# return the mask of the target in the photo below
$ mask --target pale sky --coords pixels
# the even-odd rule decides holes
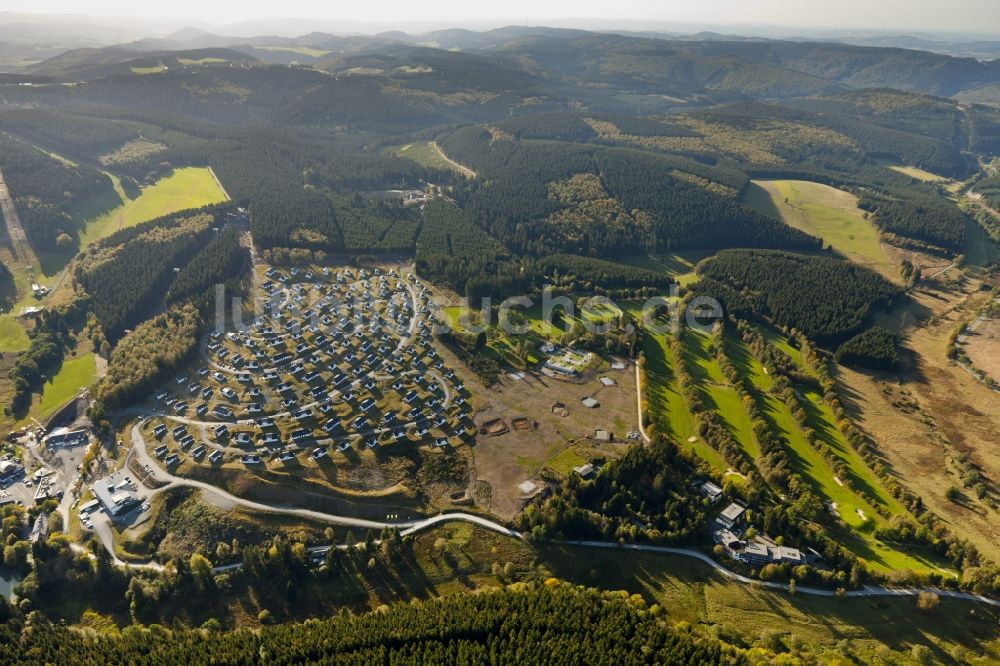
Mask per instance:
[[[196,24],[231,24],[279,17],[387,23],[451,23],[495,21],[535,25],[558,19],[597,19],[727,25],[745,24],[817,28],[859,28],[889,32],[912,31],[953,31],[1000,35],[1000,0],[506,0],[495,2],[476,0],[374,0],[364,1],[268,0],[170,0],[166,2],[138,2],[127,0],[0,0],[0,11],[127,16],[180,19]]]

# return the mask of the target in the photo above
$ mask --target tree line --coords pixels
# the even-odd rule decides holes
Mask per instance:
[[[852,365],[857,365],[868,368],[880,370],[892,370],[896,368],[900,360],[898,350],[899,339],[898,335],[880,326],[873,327],[849,339],[839,346],[836,352],[835,358],[837,362]]]
[[[32,316],[33,326],[28,333],[30,342],[27,350],[19,355],[10,372],[13,388],[13,392],[5,411],[18,417],[23,416],[31,405],[33,393],[41,392],[45,382],[55,376],[60,370],[66,351],[74,346],[76,336],[83,326],[88,304],[87,296],[82,296],[68,304],[55,309],[46,309]]]
[[[194,304],[188,303],[173,307],[141,323],[130,333],[122,338],[114,348],[110,356],[107,373],[98,384],[95,393],[101,404],[99,410],[121,407],[146,398],[160,385],[176,372],[178,368],[193,357],[197,350],[198,337],[203,325],[203,316]]]
[[[748,663],[744,652],[708,637],[698,637],[671,627],[644,609],[646,604],[611,593],[580,589],[553,581],[549,584],[495,589],[475,594],[455,594],[432,600],[394,605],[383,610],[359,615],[343,614],[302,624],[291,623],[266,626],[259,631],[241,630],[206,632],[198,629],[130,628],[113,637],[96,636],[36,618],[31,624],[3,603],[0,638],[7,647],[0,656],[0,663],[14,665],[127,663],[143,666],[178,664],[309,664],[330,663],[366,665],[377,663],[653,663],[678,666],[690,664],[737,666]]]
[[[966,240],[966,215],[950,201],[937,197],[916,197],[911,190],[905,199],[882,197],[867,193],[859,198],[858,207],[870,212],[876,225],[882,230],[923,243],[917,249],[944,251],[952,254],[963,253]]]

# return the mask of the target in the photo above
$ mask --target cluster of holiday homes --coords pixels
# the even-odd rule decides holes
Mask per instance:
[[[756,536],[751,539],[740,538],[746,521],[746,508],[738,503],[732,502],[723,509],[714,520],[716,529],[713,533],[713,540],[725,549],[728,556],[735,560],[758,566],[771,563],[803,564],[807,561],[799,549],[778,545],[765,536]],[[702,495],[714,502],[722,497],[724,491],[716,484],[709,480],[698,487]]]

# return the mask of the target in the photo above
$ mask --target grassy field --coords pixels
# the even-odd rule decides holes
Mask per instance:
[[[903,552],[875,539],[872,532],[887,521],[874,508],[906,516],[906,509],[882,486],[880,481],[846,439],[831,409],[819,392],[807,385],[793,386],[803,400],[806,426],[815,433],[816,445],[812,444],[789,406],[771,393],[773,380],[740,338],[728,334],[725,340],[727,356],[741,376],[749,379],[753,399],[760,415],[783,442],[791,465],[837,513],[843,522],[843,528],[835,528],[838,540],[877,569],[888,572],[909,569],[917,571],[944,570],[942,560],[921,553]],[[720,454],[700,439],[689,441],[695,430],[695,421],[677,384],[675,373],[676,363],[666,335],[654,335],[646,332],[643,337],[643,349],[646,362],[646,381],[644,392],[654,424],[721,472],[729,466]],[[712,337],[694,330],[685,333],[684,358],[693,386],[706,406],[717,414],[751,462],[755,462],[761,453],[749,414],[739,395],[726,378],[710,347]],[[801,352],[790,344],[786,337],[774,331],[761,328],[767,340],[783,351],[807,374],[816,375],[804,362]]]
[[[566,316],[565,323],[556,325],[544,319],[541,304],[521,310],[527,319],[527,329],[525,333],[514,335],[502,335],[498,333],[488,343],[486,349],[495,353],[499,359],[516,367],[522,365],[517,357],[519,345],[527,343],[529,349],[526,358],[528,364],[536,364],[543,359],[538,347],[546,341],[557,343],[566,332],[564,326],[571,326],[576,322],[586,322],[599,323],[617,319],[622,313],[621,309],[610,303],[599,303],[584,309],[575,317]],[[440,309],[448,326],[457,331],[467,330],[462,321],[463,308],[459,306],[448,306]],[[469,323],[475,324],[479,321],[474,311],[467,315]]]
[[[143,189],[139,196],[104,214],[89,220],[80,236],[80,248],[84,247],[103,238],[120,229],[181,210],[223,202],[226,198],[208,168],[186,167],[177,169],[170,175]]]
[[[695,269],[698,262],[715,253],[710,251],[687,251],[674,253],[628,258],[627,263],[659,272],[663,272],[672,277],[678,284],[685,286],[697,280]]]
[[[544,466],[549,468],[558,474],[567,476],[572,472],[573,468],[588,462],[588,458],[585,457],[576,452],[572,447],[568,447],[554,455],[544,462]]]
[[[726,379],[717,360],[710,352],[711,336],[701,332],[691,331],[688,336],[689,343],[684,349],[690,360],[688,366],[693,368],[692,378],[703,395],[703,400],[707,407],[718,414],[734,439],[752,462],[760,453],[760,448],[753,431],[752,423],[739,395]]]
[[[200,65],[224,63],[228,61],[224,60],[226,59],[214,57],[205,57],[200,59],[180,58],[177,61],[182,65],[190,66],[193,65]]]
[[[965,249],[966,263],[973,266],[985,266],[990,263],[1000,261],[1000,249],[992,240],[981,225],[972,220],[966,219],[966,242]]]
[[[687,558],[655,554],[596,550],[588,551],[556,545],[536,546],[538,562],[554,575],[571,582],[640,594],[649,603],[655,603],[665,610],[669,621],[686,623],[750,642],[777,635],[787,644],[804,643],[811,646],[820,663],[917,665],[911,654],[914,645],[928,646],[936,663],[956,664],[951,655],[962,650],[981,651],[982,661],[970,663],[993,663],[1000,659],[1000,641],[996,635],[997,610],[985,606],[943,600],[936,615],[921,615],[912,599],[841,599],[796,595],[733,584],[701,563]]]
[[[14,241],[10,236],[4,224],[0,236],[0,258],[10,271],[13,279],[13,284],[3,285],[3,297],[12,301],[11,313],[17,315],[25,308],[39,305],[32,293],[31,284],[35,283],[51,288],[56,284],[58,276],[75,249],[58,252],[36,251],[29,242]],[[119,203],[113,191],[108,193],[89,197],[78,204],[82,213],[96,214],[106,211]],[[57,154],[38,149],[54,159],[75,167],[73,162]],[[86,219],[81,215],[75,213],[74,220]]]
[[[731,582],[699,561],[672,555],[527,543],[465,524],[451,523],[417,534],[403,555],[369,569],[363,558],[347,562],[343,575],[314,578],[291,600],[282,587],[257,580],[250,586],[238,583],[209,596],[203,605],[169,600],[157,606],[160,617],[145,621],[170,622],[174,617],[194,627],[213,616],[227,625],[258,625],[257,612],[265,607],[279,620],[299,620],[347,608],[360,611],[416,598],[428,598],[522,581],[543,581],[552,576],[573,584],[639,594],[648,606],[658,604],[670,625],[679,623],[745,648],[756,646],[794,646],[808,651],[817,663],[919,665],[912,655],[913,646],[926,646],[937,663],[958,664],[954,656],[965,650],[979,658],[968,663],[994,663],[1000,660],[1000,642],[995,631],[1000,613],[990,606],[944,599],[934,614],[920,614],[912,598],[861,599],[794,595]],[[90,608],[123,627],[132,621],[120,595],[114,599],[64,599],[49,615],[77,623]],[[501,578],[491,572],[495,563],[509,572]],[[354,530],[355,539],[363,540],[364,531]]]
[[[654,427],[673,437],[680,444],[689,448],[716,470],[725,471],[729,466],[720,454],[700,438],[689,441],[696,433],[695,421],[685,398],[679,389],[674,369],[676,361],[665,335],[655,335],[646,333],[643,337],[643,349],[645,357],[646,384],[644,389]]]
[[[864,216],[864,212],[857,207],[857,198],[847,192],[814,182],[795,180],[761,180],[752,182],[745,195],[745,203],[765,214],[780,220],[791,226],[823,239],[824,243],[855,262],[869,267],[894,280],[899,280],[898,272],[882,250],[876,229]]]
[[[806,400],[807,423],[815,432],[820,441],[828,446],[835,458],[843,463],[848,471],[844,481],[849,480],[852,486],[863,490],[867,498],[884,507],[894,514],[903,514],[907,512],[896,499],[885,490],[875,475],[851,446],[837,427],[834,414],[819,392],[813,389],[799,389]]]
[[[541,320],[540,308],[535,308],[539,310],[533,315],[529,313],[528,331],[522,335],[498,335],[488,342],[485,348],[485,353],[493,355],[500,363],[507,363],[518,367],[521,363],[517,358],[518,346],[526,342],[530,348],[525,360],[530,364],[538,363],[542,358],[538,348],[546,338],[556,338],[562,331],[548,323]],[[468,331],[462,320],[462,308],[457,306],[442,307],[442,311],[451,329],[458,331]],[[466,323],[474,325],[478,324],[478,319],[471,312]]]
[[[175,170],[171,175],[144,189],[136,199],[129,200],[115,178],[115,190],[83,201],[74,213],[74,218],[82,222],[78,244],[61,250],[35,252],[26,244],[24,249],[11,248],[9,241],[0,244],[0,259],[11,269],[17,293],[17,297],[11,311],[16,315],[24,308],[41,305],[31,294],[30,286],[33,281],[52,289],[58,284],[63,271],[78,251],[120,229],[177,211],[225,201],[226,197],[207,168],[186,167]],[[17,335],[10,324],[0,324],[13,337],[9,339],[24,346],[24,339]],[[0,351],[8,351],[3,345],[8,344],[0,330]],[[53,301],[49,296],[43,303]],[[24,350],[12,347],[9,351]]]
[[[447,161],[435,148],[432,142],[417,142],[414,143],[391,147],[387,149],[391,153],[414,161],[422,165],[432,168],[453,170],[457,173],[464,173]]]
[[[89,386],[96,380],[96,374],[95,355],[91,352],[72,359],[65,360],[56,376],[44,385],[41,399],[31,407],[29,414],[39,420],[43,420],[76,395],[80,390]]]
[[[130,68],[132,73],[141,75],[150,74],[161,73],[167,70],[167,67],[162,62],[157,65],[146,67],[138,67],[134,66]]]
[[[30,342],[25,330],[14,317],[8,316],[0,317],[0,353],[25,351],[28,347]]]
[[[919,553],[904,552],[878,541],[872,534],[875,528],[886,523],[867,498],[887,507],[892,513],[906,514],[905,509],[881,486],[880,482],[844,438],[830,409],[819,394],[804,387],[795,387],[806,399],[806,416],[809,427],[815,431],[818,438],[846,468],[845,478],[839,478],[829,463],[809,441],[787,405],[769,393],[773,382],[762,365],[749,352],[741,341],[733,339],[728,342],[729,358],[740,372],[751,379],[760,413],[782,440],[793,468],[806,479],[821,498],[836,505],[836,509],[849,531],[839,530],[835,537],[858,556],[867,560],[874,568],[884,571],[911,569],[915,571],[941,570],[942,562]],[[862,490],[863,496],[844,483],[845,481]],[[801,365],[800,356],[796,349],[793,358]],[[784,341],[779,346],[786,350],[793,349]]]
[[[945,182],[949,179],[924,170],[917,167],[898,165],[894,165],[887,167],[892,170],[909,176],[917,180],[925,182]]]

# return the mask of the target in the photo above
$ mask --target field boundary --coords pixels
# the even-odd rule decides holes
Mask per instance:
[[[432,141],[431,144],[436,151],[440,156],[444,160],[455,169],[464,175],[472,179],[477,178],[477,173],[471,169],[453,160],[447,156],[436,141]]]
[[[207,168],[219,188],[227,200],[230,201],[232,200],[228,192],[212,167],[208,166]]]

